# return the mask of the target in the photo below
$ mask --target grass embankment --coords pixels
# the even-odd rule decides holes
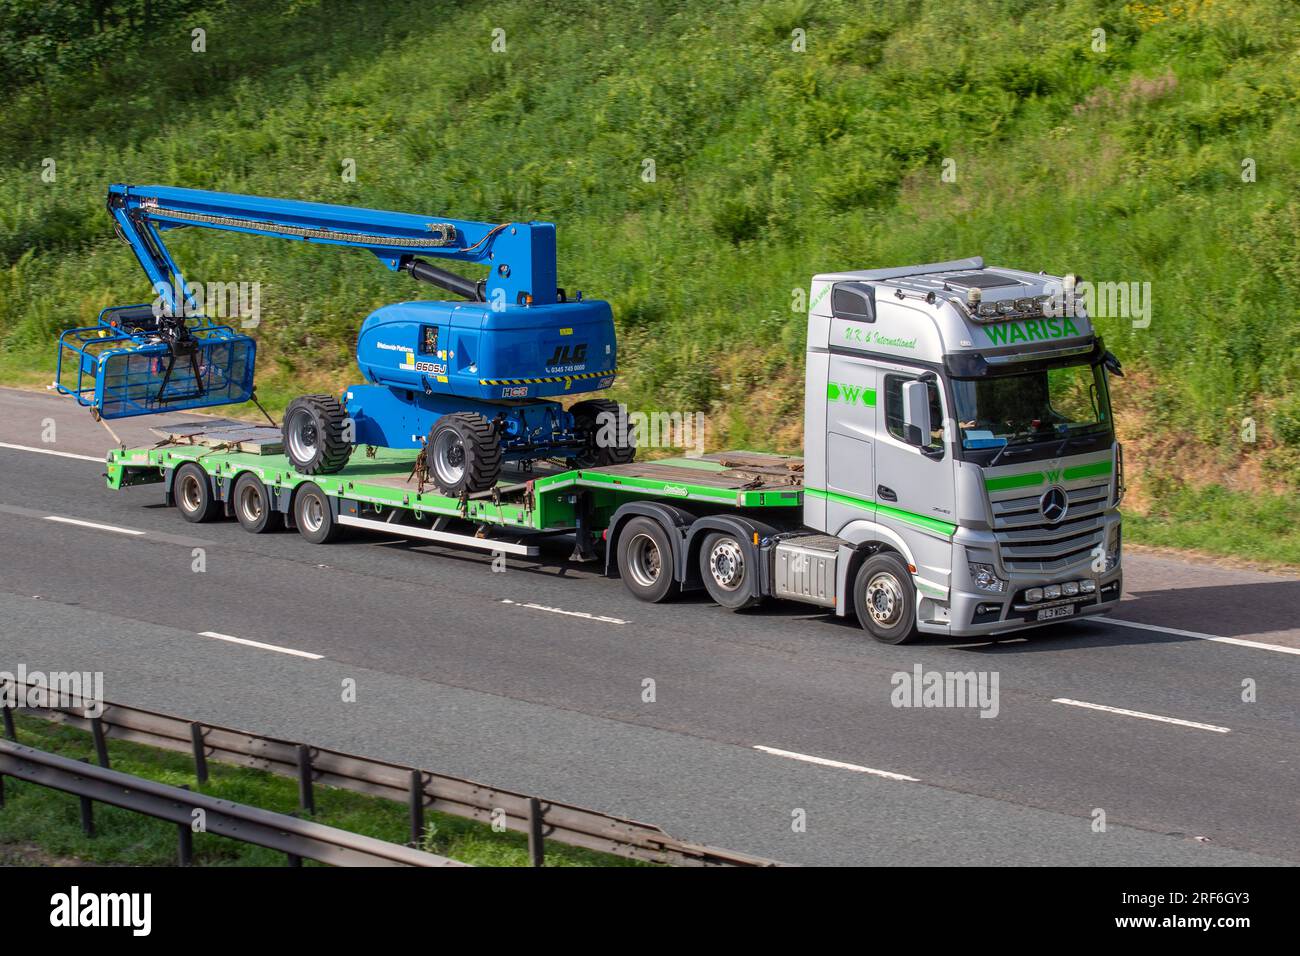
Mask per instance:
[[[102,804],[94,805],[95,837],[87,838],[81,830],[78,797],[29,783],[5,778],[5,805],[0,811],[0,858],[18,862],[47,862],[53,860],[102,865],[174,865],[177,861],[177,833],[175,825]],[[110,757],[114,769],[175,786],[187,785],[198,792],[286,814],[298,813],[296,781],[265,772],[209,762],[209,781],[199,786],[189,756],[127,742],[109,741]],[[494,833],[489,826],[445,814],[426,812],[426,833],[421,849],[478,866],[528,866],[527,837],[517,833]],[[401,844],[409,840],[409,818],[404,804],[322,786],[315,787],[316,822]],[[19,743],[77,759],[94,759],[94,746],[89,733],[36,718],[17,715],[16,722]],[[284,854],[207,833],[194,834],[195,865],[285,866]],[[547,866],[613,866],[638,865],[628,860],[550,842],[545,850]]]
[[[865,9],[851,0],[582,0],[552,8],[521,0],[431,6],[311,0],[276,7],[245,0],[156,0],[188,11],[131,34],[119,22],[102,41],[113,49],[86,66],[85,46],[53,43],[0,98],[0,381],[46,381],[58,329],[91,322],[101,307],[149,298],[134,258],[112,238],[102,199],[107,182],[159,182],[500,221],[536,218],[558,222],[562,285],[611,300],[619,326],[621,378],[615,395],[634,408],[708,412],[710,446],[797,451],[801,443],[803,322],[798,295],[814,272],[983,255],[989,262],[1152,286],[1150,327],[1111,317],[1097,324],[1131,376],[1113,390],[1129,453],[1131,538],[1269,558],[1298,553],[1300,520],[1281,506],[1300,489],[1300,20],[1292,0],[1051,0],[881,0]],[[172,244],[191,279],[262,282],[261,396],[275,406],[304,391],[337,390],[356,376],[351,354],[357,324],[378,304],[427,293],[363,255],[186,229]],[[193,27],[206,28],[206,53],[191,53]],[[45,158],[57,161],[57,181],[41,181]],[[344,160],[356,161],[356,182],[341,178]],[[805,31],[806,50],[793,51],[793,30]],[[1254,441],[1242,441],[1243,418],[1253,421]]]

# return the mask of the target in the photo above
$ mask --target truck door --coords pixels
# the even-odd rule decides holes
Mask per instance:
[[[921,448],[905,441],[903,385],[923,377],[916,369],[886,366],[880,369],[877,407],[875,496],[878,522],[902,530],[899,525],[935,531],[940,529],[934,522],[953,525],[955,509],[954,468],[951,451],[944,437],[944,424],[949,414],[940,384],[932,374],[928,376],[927,387],[931,419],[929,441]]]
[[[829,359],[826,393],[826,530],[834,532],[850,521],[871,517],[874,510],[875,486],[874,452],[878,397],[877,370],[868,360],[833,353]]]

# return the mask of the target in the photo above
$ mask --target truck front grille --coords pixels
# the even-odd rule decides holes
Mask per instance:
[[[1040,507],[1041,492],[1030,496],[993,501],[994,530],[1007,570],[1052,573],[1079,564],[1090,558],[1095,548],[1104,544],[1104,516],[1109,500],[1110,488],[1108,482],[1067,490],[1069,505],[1064,520],[1054,525],[1044,522]]]

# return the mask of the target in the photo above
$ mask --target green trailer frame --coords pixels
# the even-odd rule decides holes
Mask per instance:
[[[279,510],[290,515],[293,493],[310,482],[339,504],[341,514],[402,512],[418,522],[437,518],[460,519],[491,528],[552,534],[579,530],[581,524],[596,533],[608,528],[617,510],[630,502],[649,499],[665,501],[702,513],[757,510],[798,522],[803,502],[802,459],[746,452],[727,452],[696,458],[673,458],[623,465],[566,470],[539,467],[537,471],[506,471],[494,489],[461,498],[448,497],[420,484],[414,472],[417,452],[376,448],[371,456],[359,449],[339,473],[314,476],[297,473],[283,454],[224,448],[187,435],[187,443],[111,451],[108,456],[106,478],[109,489],[164,482],[171,503],[171,475],[185,463],[196,463],[209,478],[215,500],[225,503],[230,514],[231,492],[239,476],[250,473],[260,478]],[[481,548],[493,540],[479,538]],[[411,530],[398,526],[393,533]]]

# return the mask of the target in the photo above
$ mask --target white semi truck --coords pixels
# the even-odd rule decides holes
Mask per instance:
[[[504,465],[494,487],[451,495],[427,486],[418,452],[387,448],[355,457],[335,473],[303,474],[285,455],[279,431],[230,422],[168,430],[159,446],[110,452],[107,475],[110,488],[162,482],[165,499],[193,522],[233,515],[251,533],[295,526],[312,543],[326,543],[346,527],[516,555],[536,555],[545,537],[572,533],[576,560],[594,560],[603,541],[605,566],[639,599],[658,602],[703,587],[720,606],[740,610],[772,596],[851,614],[880,642],[903,643],[924,634],[958,637],[1004,633],[1111,610],[1120,599],[1122,456],[1114,431],[1106,378],[1121,371],[1081,308],[1074,279],[986,266],[976,258],[908,267],[817,275],[810,284],[803,459],[738,451],[646,462],[570,461],[565,468],[540,460]],[[418,323],[413,323],[392,362],[420,348]]]

